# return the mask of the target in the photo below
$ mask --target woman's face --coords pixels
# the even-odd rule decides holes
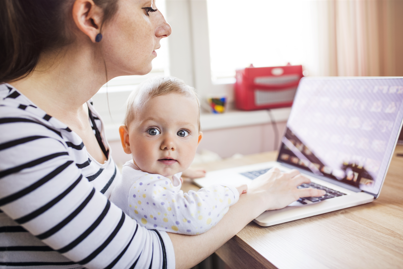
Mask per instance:
[[[157,56],[156,50],[160,48],[160,40],[165,37],[171,35],[171,28],[163,16],[160,11],[150,12],[141,8],[148,7],[158,8],[155,1],[149,0],[119,0],[117,13],[114,16],[105,26],[103,30],[103,36],[102,43],[103,54],[108,70],[108,78],[124,75],[144,75],[151,71],[152,67],[151,61]]]

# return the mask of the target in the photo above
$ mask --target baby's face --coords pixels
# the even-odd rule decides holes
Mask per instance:
[[[187,169],[193,160],[202,135],[198,128],[198,122],[199,114],[197,100],[177,93],[173,93],[155,97],[151,99],[139,110],[129,128],[127,140],[134,163],[143,171],[168,177]]]

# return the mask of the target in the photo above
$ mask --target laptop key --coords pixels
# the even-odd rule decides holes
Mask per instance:
[[[339,197],[347,194],[332,189],[328,187],[321,185],[317,183],[312,182],[308,184],[306,183],[302,184],[297,187],[298,189],[305,188],[314,188],[326,191],[325,195],[321,197],[303,197],[297,200],[299,202],[302,204],[308,204],[315,203],[329,199],[336,198],[334,197]]]
[[[307,204],[304,199],[301,198],[297,200],[299,203],[303,204]]]
[[[248,178],[253,180],[254,179],[260,176],[261,175],[262,175],[269,171],[272,168],[268,168],[264,169],[255,171],[252,171],[241,173],[240,174]]]
[[[306,200],[311,202],[314,203],[315,203],[325,200],[325,197],[323,196],[321,197],[310,197],[306,198]]]

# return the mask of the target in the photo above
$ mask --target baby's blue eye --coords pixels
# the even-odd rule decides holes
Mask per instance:
[[[181,137],[185,137],[189,135],[188,131],[184,130],[179,130],[177,133],[178,136]]]
[[[148,134],[153,136],[158,135],[161,133],[157,128],[151,128],[147,130],[147,132]]]

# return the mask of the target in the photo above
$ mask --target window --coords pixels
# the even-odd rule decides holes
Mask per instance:
[[[226,95],[230,104],[233,100],[233,85],[235,81],[234,76],[236,68],[245,67],[252,63],[256,66],[264,66],[283,65],[288,63],[295,64],[302,64],[310,74],[320,74],[319,56],[318,52],[320,5],[321,1],[301,0],[253,0],[249,1],[241,0],[186,0],[182,1],[173,1],[188,5],[190,31],[191,61],[190,67],[192,74],[187,82],[195,87],[202,99],[209,95]],[[175,43],[170,40],[170,53],[175,50]]]
[[[213,81],[225,78],[234,78],[236,68],[243,68],[252,64],[256,67],[285,65],[289,63],[296,65],[310,65],[315,45],[313,20],[314,16],[311,2],[300,0],[253,0],[249,1],[239,0],[207,0],[207,9],[209,32],[211,68],[211,76]]]

